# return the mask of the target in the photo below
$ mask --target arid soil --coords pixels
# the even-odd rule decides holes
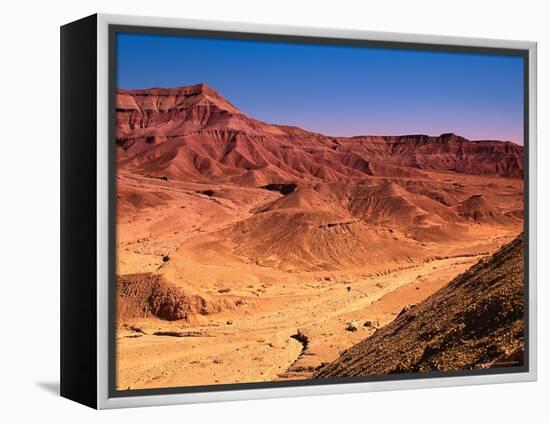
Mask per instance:
[[[452,134],[430,137],[424,136],[335,138],[281,125],[271,125],[246,116],[206,84],[189,87],[117,92],[117,388],[132,389],[253,382],[307,378],[354,345],[370,337],[396,318],[405,306],[420,303],[466,270],[513,240],[523,229],[523,147],[506,141],[470,141]]]
[[[372,336],[345,352],[340,358],[319,370],[315,376],[321,378],[363,376],[410,372],[447,371],[521,365],[524,359],[524,243],[523,234],[489,258],[481,261],[446,286],[416,306],[404,309],[396,319]]]

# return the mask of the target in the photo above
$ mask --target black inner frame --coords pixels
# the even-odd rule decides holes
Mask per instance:
[[[529,134],[529,50],[501,48],[464,46],[438,44],[317,37],[204,30],[162,27],[115,25],[110,24],[108,28],[109,70],[108,80],[109,92],[109,184],[108,192],[109,206],[109,276],[108,311],[109,334],[108,393],[109,397],[122,397],[227,391],[323,385],[332,385],[384,381],[504,374],[529,372]],[[116,70],[116,33],[126,33],[175,36],[188,36],[259,41],[346,46],[455,53],[467,53],[523,57],[524,143],[524,233],[525,250],[524,258],[524,365],[506,368],[474,369],[448,372],[440,371],[417,373],[407,373],[377,376],[344,377],[325,379],[313,379],[190,386],[125,390],[116,390],[116,276],[115,272],[116,252],[116,225],[115,204],[116,200],[115,117],[117,79]]]

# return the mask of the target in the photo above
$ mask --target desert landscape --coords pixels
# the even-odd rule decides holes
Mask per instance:
[[[211,86],[201,84],[182,87],[116,91],[116,388],[125,390],[433,371],[447,371],[523,364],[523,266],[524,167],[523,147],[510,141],[465,139],[458,134],[333,137],[295,127],[271,124],[247,116]]]

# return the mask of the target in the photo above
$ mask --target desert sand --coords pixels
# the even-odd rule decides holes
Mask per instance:
[[[287,380],[310,378],[352,346],[372,337],[410,306],[421,303],[459,275],[512,241],[523,229],[523,147],[506,141],[470,141],[454,134],[348,138],[330,137],[293,127],[268,124],[246,116],[213,89],[203,84],[173,89],[121,90],[117,93],[116,268],[117,282],[116,383],[118,390]]]

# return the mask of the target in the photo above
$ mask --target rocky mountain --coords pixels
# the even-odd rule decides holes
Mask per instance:
[[[116,139],[119,168],[153,176],[182,177],[192,180],[229,181],[240,185],[256,187],[283,183],[356,180],[369,176],[421,178],[423,170],[447,171],[464,174],[491,175],[519,178],[523,176],[523,147],[512,142],[490,141],[471,141],[453,134],[445,134],[435,137],[424,135],[384,136],[331,137],[294,127],[270,124],[248,117],[216,91],[205,84],[168,89],[154,88],[143,90],[116,90]]]

